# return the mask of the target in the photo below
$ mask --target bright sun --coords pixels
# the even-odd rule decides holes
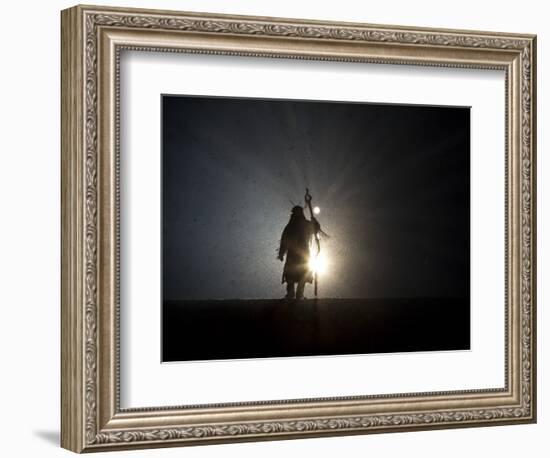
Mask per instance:
[[[309,262],[309,266],[311,271],[318,274],[324,274],[327,270],[327,261],[325,256],[321,253],[320,254],[311,256]]]

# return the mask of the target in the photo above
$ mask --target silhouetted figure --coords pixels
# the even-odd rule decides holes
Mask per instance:
[[[284,267],[282,278],[282,283],[287,283],[287,291],[286,298],[291,299],[303,299],[305,284],[313,282],[313,273],[310,267],[310,244],[320,231],[320,226],[317,220],[312,216],[311,221],[307,220],[304,215],[304,209],[300,206],[293,206],[290,220],[283,231],[278,252],[278,259],[283,261],[286,254],[286,261]],[[295,284],[297,284],[297,288],[295,291]]]

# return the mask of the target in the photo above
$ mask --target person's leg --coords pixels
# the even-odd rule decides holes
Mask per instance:
[[[303,299],[304,297],[305,280],[300,280],[298,283],[298,285],[296,293],[296,298],[299,299]]]
[[[295,289],[294,282],[289,282],[291,281],[287,282],[287,291],[286,298],[289,299],[294,299],[295,297]]]

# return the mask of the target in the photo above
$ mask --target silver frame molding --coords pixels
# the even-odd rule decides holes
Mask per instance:
[[[230,442],[526,423],[536,422],[536,165],[535,161],[536,39],[534,35],[404,27],[87,6],[78,6],[62,11],[62,97],[61,104],[62,126],[62,196],[61,413],[61,446],[76,452],[84,452]],[[119,55],[124,48],[143,51],[236,55],[278,58],[491,69],[504,70],[506,77],[506,153],[506,188],[505,255],[506,261],[505,388],[451,392],[419,393],[328,398],[134,409],[121,409],[119,401],[119,305],[118,294],[119,186]]]

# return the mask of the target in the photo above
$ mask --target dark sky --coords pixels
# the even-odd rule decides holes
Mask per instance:
[[[315,204],[322,210],[318,218],[330,239],[324,240],[322,249],[328,263],[327,271],[319,278],[320,296],[350,298],[436,297],[467,297],[469,293],[470,108],[302,101],[166,96],[162,97],[163,206],[162,227],[163,299],[281,298],[285,293],[281,280],[283,264],[275,258],[282,230],[289,219],[292,202],[303,205],[305,188],[309,187]],[[310,285],[305,296],[313,296]]]

